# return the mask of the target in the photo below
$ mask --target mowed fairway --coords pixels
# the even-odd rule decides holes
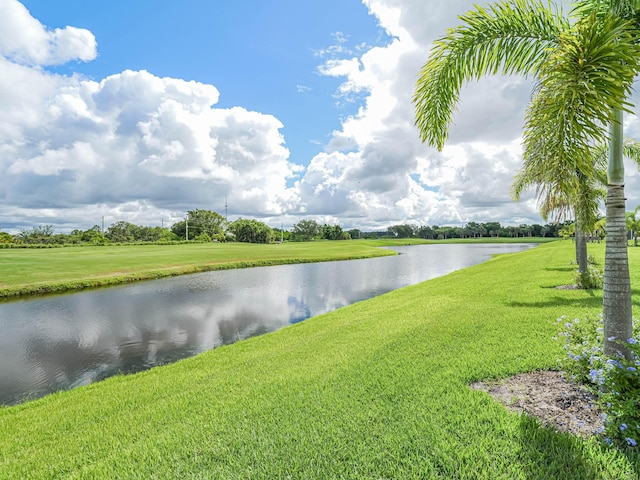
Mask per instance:
[[[377,248],[364,241],[336,241],[275,244],[215,243],[202,244],[150,245],[54,248],[46,249],[0,249],[0,297],[23,294],[56,292],[190,273],[219,269],[266,265],[362,258],[393,254],[392,251]]]
[[[552,430],[525,416],[513,414],[485,393],[468,388],[471,381],[554,367],[563,348],[551,338],[557,333],[556,318],[563,314],[573,316],[600,309],[601,293],[552,288],[573,281],[573,243],[555,242],[521,253],[499,256],[483,264],[361,302],[266,335],[227,346],[170,365],[60,393],[22,405],[0,409],[0,478],[109,478],[334,479],[636,479],[640,472],[640,457]],[[640,248],[631,248],[632,282],[640,285]],[[604,245],[590,245],[591,254],[602,260]]]

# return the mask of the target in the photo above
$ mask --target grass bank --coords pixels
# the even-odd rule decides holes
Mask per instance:
[[[307,242],[263,245],[238,243],[218,244],[141,245],[39,249],[12,249],[0,250],[0,298],[23,295],[60,292],[213,270],[283,264],[364,258],[394,254],[387,250],[382,250],[367,242]]]
[[[479,243],[480,239],[433,241],[418,239],[384,239],[376,240],[296,242],[281,244],[210,243],[202,244],[83,246],[68,248],[34,249],[0,249],[0,298],[64,292],[214,270],[285,264],[355,259],[387,255],[393,255],[392,251],[379,249],[374,247],[432,243]],[[544,239],[483,239],[483,243],[537,242]]]
[[[570,316],[600,309],[600,293],[552,288],[573,281],[573,244],[558,241],[526,252],[499,256],[483,264],[340,309],[275,332],[231,345],[170,365],[57,394],[22,405],[0,409],[0,478],[247,478],[558,479],[636,479],[640,472],[640,457],[554,431],[528,417],[510,413],[484,392],[470,390],[467,384],[479,379],[504,377],[521,372],[554,367],[562,346],[550,338],[557,332],[555,320],[561,313]],[[640,248],[629,250],[633,266],[640,266]],[[603,258],[603,246],[590,247],[595,258]],[[640,274],[632,268],[633,284],[638,285]]]

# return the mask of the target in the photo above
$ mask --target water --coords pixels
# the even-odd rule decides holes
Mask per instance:
[[[0,303],[0,404],[9,405],[57,391],[88,384],[118,373],[131,373],[164,364],[249,337],[266,333],[340,307],[485,261],[496,253],[507,253],[532,248],[530,244],[453,244],[449,245],[425,245],[394,248],[401,255],[370,259],[280,266],[210,272],[71,294]]]

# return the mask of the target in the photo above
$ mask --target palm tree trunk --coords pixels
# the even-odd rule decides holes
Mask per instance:
[[[616,111],[616,121],[610,127],[611,137],[609,155],[606,213],[607,224],[603,294],[604,342],[604,354],[611,356],[621,355],[631,359],[631,353],[628,348],[626,342],[632,335],[632,321],[631,292],[629,272],[627,244],[624,187],[624,167],[622,157],[622,141],[623,137],[622,118],[622,111]]]
[[[588,270],[588,257],[586,235],[579,227],[580,226],[576,223],[575,239],[576,251],[576,261],[578,265],[578,270],[579,274],[586,274]]]

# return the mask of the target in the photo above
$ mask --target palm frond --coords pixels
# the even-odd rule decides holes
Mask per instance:
[[[603,143],[597,146],[592,149],[592,155],[594,163],[594,172],[599,182],[606,186],[608,182],[607,176],[607,172],[609,149],[608,145]],[[637,164],[638,170],[640,170],[640,142],[625,136],[623,143],[623,156]]]
[[[541,195],[539,203],[540,214],[544,221],[551,221],[556,223],[565,221],[572,217],[573,211],[572,204],[569,198],[565,195],[546,195],[548,196]]]
[[[618,110],[630,111],[630,105],[627,100],[640,60],[640,49],[635,45],[634,30],[630,23],[611,16],[604,20],[592,15],[576,23],[575,27],[561,35],[558,48],[550,55],[540,69],[540,78],[525,118],[524,142],[524,158],[542,156],[554,162],[549,167],[559,175],[566,173],[571,177],[577,169],[589,178],[594,175],[594,167],[590,152],[593,144],[604,143],[608,137],[607,125],[616,121],[613,111]]]
[[[637,166],[640,171],[640,142],[630,139],[625,139],[623,146],[623,153],[624,157],[629,159],[633,161]]]
[[[574,3],[572,10],[572,14],[578,17],[583,17],[595,14],[601,18],[609,14],[613,14],[623,19],[637,21],[640,17],[640,0],[579,0]]]
[[[413,100],[416,107],[416,123],[423,141],[442,150],[444,146],[462,85],[467,81],[475,79],[487,74],[511,74],[536,75],[540,66],[551,51],[551,46],[555,45],[561,32],[569,28],[568,22],[557,8],[546,6],[538,0],[510,0],[483,7],[478,6],[460,17],[463,25],[449,30],[445,36],[435,42],[427,62],[421,70]]]
[[[606,196],[606,190],[602,188],[600,183],[580,174],[578,174],[578,181],[579,187],[575,201],[574,209],[576,221],[583,232],[593,232],[595,223],[599,220],[599,207],[601,202]]]

